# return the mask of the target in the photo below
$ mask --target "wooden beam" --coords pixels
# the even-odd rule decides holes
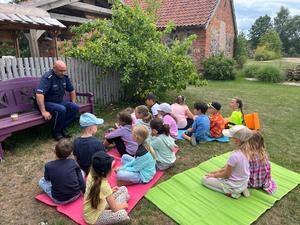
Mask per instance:
[[[19,33],[17,30],[14,35],[14,44],[16,52],[16,57],[19,58],[20,58],[20,53],[19,42],[18,37],[19,39]]]
[[[84,18],[72,16],[61,14],[54,13],[50,13],[51,17],[61,21],[65,21],[77,23],[85,23],[90,21],[92,20]]]
[[[42,31],[30,29],[30,32],[28,33],[24,33],[26,38],[28,39],[29,43],[30,50],[31,56],[32,57],[39,57],[40,55],[39,53],[38,40],[43,33],[45,31]]]
[[[94,5],[89,4],[80,2],[76,2],[65,6],[66,7],[72,9],[96,14],[105,15],[111,16],[112,14],[112,10],[110,9],[105,8],[96,6]]]
[[[32,6],[44,9],[48,11],[52,9],[58,8],[72,3],[78,2],[81,0],[44,0],[36,3],[30,4],[30,6]]]

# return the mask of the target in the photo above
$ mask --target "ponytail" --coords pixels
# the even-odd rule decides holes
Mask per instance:
[[[164,124],[162,119],[158,118],[153,119],[150,123],[151,130],[152,129],[153,129],[157,130],[158,134],[164,134],[168,136],[170,135],[170,128],[168,124]]]
[[[93,209],[97,209],[100,202],[100,190],[102,179],[102,177],[92,175],[93,181],[94,181],[89,193],[88,198],[91,202],[91,206]],[[93,174],[93,171],[92,172]]]
[[[154,150],[153,147],[148,143],[146,142],[143,144],[147,151],[149,151],[154,159],[157,161],[158,160]]]
[[[243,108],[243,103],[241,99],[237,97],[233,98],[235,99],[237,104],[238,104],[238,108],[239,108],[242,114],[242,124],[245,125],[244,115]]]

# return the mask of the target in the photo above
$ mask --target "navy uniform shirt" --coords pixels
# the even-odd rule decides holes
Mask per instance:
[[[72,92],[74,89],[72,84],[69,79],[69,77],[65,75],[61,78],[54,73],[53,69],[51,69],[42,76],[40,83],[36,91],[36,93],[43,94],[45,98],[44,102],[48,102],[61,103],[63,100],[63,96],[64,98],[65,91]]]

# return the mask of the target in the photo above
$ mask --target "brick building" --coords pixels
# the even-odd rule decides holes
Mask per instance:
[[[203,58],[223,52],[225,56],[232,57],[234,50],[234,40],[237,32],[234,9],[233,0],[161,0],[159,9],[158,10],[158,19],[157,26],[159,29],[163,29],[169,21],[173,21],[176,26],[176,30],[172,32],[173,33],[164,39],[167,44],[171,42],[175,39],[179,39],[180,40],[192,34],[196,34],[197,38],[192,47],[191,52],[194,61],[199,70],[200,67],[200,62]],[[130,5],[133,5],[133,0],[126,0],[125,2]],[[141,0],[140,3],[143,7],[148,7]]]

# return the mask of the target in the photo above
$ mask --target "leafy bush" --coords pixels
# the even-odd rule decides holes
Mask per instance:
[[[225,58],[222,54],[217,56],[213,56],[205,59],[202,61],[203,67],[203,72],[204,78],[211,80],[231,80],[235,79],[234,68],[234,61],[233,59]]]
[[[273,51],[267,50],[268,49],[264,46],[259,46],[255,51],[255,60],[260,61],[264,61],[268,60],[277,59],[281,57]]]
[[[260,46],[265,46],[265,47],[268,51],[272,51],[275,52],[278,57],[282,57],[281,56],[282,43],[278,34],[276,31],[269,31],[264,34],[263,35],[260,39],[259,47]]]
[[[244,55],[240,55],[242,56],[236,56],[235,59],[236,63],[238,68],[243,68],[244,65],[247,61],[248,57]]]
[[[197,75],[196,69],[191,57],[187,53],[196,37],[192,35],[180,42],[175,40],[169,47],[162,43],[163,37],[171,32],[175,26],[169,25],[164,31],[157,30],[155,17],[143,10],[138,4],[132,7],[120,3],[120,1],[114,1],[111,20],[94,20],[72,29],[76,36],[72,40],[72,47],[66,50],[66,55],[87,60],[101,67],[103,72],[109,73],[113,70],[120,74],[125,97],[130,100],[139,100],[144,98],[147,94],[151,92],[159,95],[167,90],[173,89],[180,90],[185,89],[189,82],[195,78],[200,79]],[[198,81],[192,81],[196,83],[202,83]]]
[[[283,74],[281,70],[278,67],[269,65],[261,65],[257,72],[256,78],[261,81],[266,82],[275,83],[279,82],[283,80]]]
[[[258,71],[260,67],[259,65],[251,64],[246,66],[245,66],[242,72],[243,75],[248,78],[255,78],[258,73]]]

